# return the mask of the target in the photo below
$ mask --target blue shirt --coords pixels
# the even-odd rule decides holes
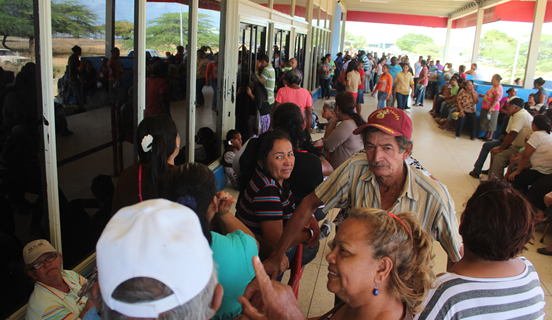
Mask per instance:
[[[215,232],[211,232],[212,238],[212,243],[211,248],[213,252],[213,258],[216,264],[218,280],[223,288],[224,293],[221,305],[212,319],[232,319],[241,313],[242,309],[238,299],[244,292],[246,287],[256,275],[252,264],[252,260],[254,256],[258,255],[258,249],[255,239],[240,230],[224,235]]]
[[[335,61],[336,67],[337,69],[341,71],[343,68],[343,61],[341,57],[337,57]]]
[[[397,64],[394,66],[388,64],[389,69],[389,73],[390,73],[393,79],[393,84],[395,80],[395,77],[398,73],[402,71],[402,67],[401,66]]]

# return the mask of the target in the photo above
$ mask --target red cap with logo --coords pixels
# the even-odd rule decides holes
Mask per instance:
[[[368,127],[375,127],[388,134],[394,136],[403,136],[409,140],[411,140],[412,132],[412,122],[410,118],[403,110],[393,107],[392,107],[375,110],[367,119],[367,124],[358,127],[353,133],[356,135],[360,134]]]

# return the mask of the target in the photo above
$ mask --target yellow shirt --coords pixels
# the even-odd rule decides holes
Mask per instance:
[[[414,84],[413,77],[411,73],[410,72],[404,73],[405,72],[400,72],[395,76],[396,92],[397,92],[404,95],[408,95],[410,92],[410,86]]]

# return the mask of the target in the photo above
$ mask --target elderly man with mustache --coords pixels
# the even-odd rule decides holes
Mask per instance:
[[[355,207],[378,208],[394,213],[398,213],[410,211],[414,212],[426,231],[435,239],[439,241],[449,258],[449,266],[461,259],[461,241],[459,235],[454,203],[445,186],[404,162],[412,152],[413,144],[411,140],[412,132],[412,121],[404,111],[392,107],[375,110],[369,117],[366,124],[357,128],[353,134],[361,134],[365,150],[356,153],[339,167],[309,195],[302,201],[287,224],[277,246],[270,257],[263,263],[270,276],[283,272],[287,266],[287,261],[284,257],[285,252],[296,235],[303,229],[313,212],[319,207],[325,205],[323,211],[327,213],[331,208],[350,208]],[[347,214],[342,211],[334,223],[344,220]],[[319,239],[311,239],[311,245]]]

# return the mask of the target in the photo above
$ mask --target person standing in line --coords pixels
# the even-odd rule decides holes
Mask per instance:
[[[205,102],[204,96],[202,91],[204,86],[206,85],[206,73],[207,65],[209,64],[210,60],[205,56],[205,52],[201,50],[198,50],[197,53],[196,79],[196,107],[203,107]]]
[[[260,73],[260,81],[266,89],[268,94],[268,98],[267,100],[269,107],[271,113],[275,103],[276,72],[274,68],[270,64],[268,61],[268,56],[265,54],[259,54],[257,57],[257,68]],[[266,119],[268,120],[268,125],[270,125],[270,117]]]
[[[418,95],[416,99],[416,104],[413,105],[422,107],[425,97],[425,91],[428,84],[428,77],[429,75],[426,61],[422,60],[421,62],[422,68],[419,74],[418,81],[416,85],[416,87],[418,90]]]
[[[423,60],[423,56],[419,56],[419,60],[414,64],[414,80],[415,84],[417,84],[420,73],[422,70],[421,61]],[[414,97],[415,101],[417,99],[419,90],[417,86],[415,86],[415,90]]]
[[[393,84],[395,81],[396,75],[402,71],[402,70],[401,66],[397,64],[397,60],[396,56],[391,58],[391,63],[389,66],[389,74],[392,76],[393,80]],[[389,100],[387,100],[387,107],[393,107],[395,103],[395,95],[391,93],[391,96]]]
[[[393,95],[396,95],[398,106],[399,109],[404,110],[409,109],[408,104],[408,99],[409,93],[413,98],[414,94],[414,84],[413,75],[409,71],[410,67],[406,64],[403,64],[402,68],[402,72],[398,73],[395,78],[393,90]]]
[[[124,99],[125,92],[124,83],[124,68],[122,63],[120,59],[120,52],[119,48],[115,47],[111,51],[112,56],[108,60],[109,75],[110,97],[112,103],[116,103]]]
[[[378,80],[378,82],[371,95],[373,97],[376,92],[378,93],[377,97],[378,103],[377,108],[380,109],[385,107],[386,101],[390,99],[390,96],[392,92],[393,81],[392,77],[389,73],[389,65],[384,65],[382,69],[382,73]]]
[[[217,91],[218,69],[218,59],[219,54],[217,52],[214,56],[214,60],[208,63],[207,67],[206,68],[206,85],[212,87],[213,91],[212,106],[212,110],[217,111]]]
[[[79,57],[82,53],[82,48],[76,45],[71,49],[73,52],[68,60],[68,66],[67,71],[69,79],[69,92],[72,93],[67,95],[67,102],[72,101],[76,105],[80,105],[81,102],[80,89],[79,67],[81,62]]]

